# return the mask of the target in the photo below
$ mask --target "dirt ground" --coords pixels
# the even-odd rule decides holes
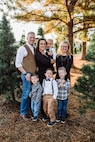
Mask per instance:
[[[79,105],[80,103],[77,96],[78,92],[75,91],[73,87],[76,80],[81,74],[80,69],[82,66],[83,65],[89,63],[86,61],[80,60],[80,56],[75,56],[74,59],[74,64],[76,68],[71,69],[71,93],[69,99],[68,107],[68,111],[69,115],[65,123],[66,124],[63,124],[59,123],[54,126],[51,128],[47,127],[47,122],[43,122],[41,119],[41,116],[39,116],[38,122],[32,122],[31,118],[27,121],[22,120],[19,115],[19,103],[15,105],[14,105],[11,103],[8,104],[4,103],[2,96],[0,96],[0,142],[95,142],[95,111],[91,110],[89,110],[84,114],[83,115],[79,114]]]

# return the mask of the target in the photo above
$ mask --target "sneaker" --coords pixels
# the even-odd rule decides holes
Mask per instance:
[[[57,116],[56,122],[60,122],[60,118],[61,117]]]
[[[52,121],[54,122],[50,122],[46,125],[49,127],[51,127],[55,125],[56,123],[56,121]]]
[[[35,123],[37,121],[37,117],[33,117],[32,121],[33,120]]]
[[[20,114],[20,117],[24,120],[26,121],[29,120],[27,116],[25,115]]]
[[[33,120],[33,118],[35,117],[31,116],[31,120]]]
[[[45,122],[49,120],[49,117],[46,116],[41,119]]]
[[[62,118],[61,121],[61,123],[65,123],[65,118]]]

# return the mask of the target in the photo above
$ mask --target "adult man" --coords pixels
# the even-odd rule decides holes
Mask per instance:
[[[36,70],[36,65],[34,56],[35,52],[35,48],[33,46],[35,39],[35,33],[33,32],[29,32],[27,36],[27,43],[24,45],[18,48],[16,58],[16,66],[21,73],[22,85],[22,94],[20,108],[20,116],[25,120],[27,120],[27,110],[28,110],[30,105],[30,101],[28,96],[31,88],[30,78],[31,74],[35,72]]]

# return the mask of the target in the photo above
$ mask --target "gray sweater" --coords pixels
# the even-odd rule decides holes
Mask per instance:
[[[36,102],[37,102],[41,101],[42,91],[43,91],[42,88],[41,84],[38,82],[37,85],[32,84],[34,85],[32,85],[32,89],[30,93],[29,92],[29,97],[31,97],[31,101],[32,100]]]

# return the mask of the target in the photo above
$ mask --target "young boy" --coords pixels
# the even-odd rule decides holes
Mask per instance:
[[[56,52],[54,47],[53,49],[53,40],[52,39],[48,39],[47,42],[46,55],[52,57],[50,58],[54,60],[55,63],[56,57]],[[50,68],[54,71],[52,72],[55,73],[54,64],[52,64]]]
[[[56,124],[56,118],[55,113],[56,113],[55,111],[57,107],[57,99],[56,101],[58,90],[57,83],[53,78],[53,71],[51,69],[47,69],[45,74],[46,78],[46,79],[43,80],[43,85],[42,83],[43,89],[43,109],[46,115],[46,116],[50,118],[50,122],[46,125],[50,127]]]
[[[40,83],[39,84],[39,79],[37,74],[32,74],[31,79],[32,85],[32,89],[29,95],[29,96],[31,99],[31,108],[33,115],[33,117],[30,117],[34,120],[32,121],[37,121],[40,107],[41,103],[42,89],[42,87]]]
[[[58,85],[58,97],[57,95],[58,101],[58,109],[56,122],[66,123],[65,122],[65,120],[67,112],[66,110],[67,108],[68,98],[70,91],[70,83],[69,79],[65,80],[65,77],[67,73],[66,74],[66,69],[63,67],[59,67],[58,69],[59,79],[57,79]]]
[[[50,56],[52,56],[50,57],[54,60],[56,60],[56,52],[54,47],[53,49],[53,40],[52,39],[48,39],[47,42],[46,54]]]

